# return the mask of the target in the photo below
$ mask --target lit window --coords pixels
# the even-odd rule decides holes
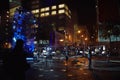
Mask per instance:
[[[52,13],[50,14],[55,15],[56,13],[56,11],[52,11]]]
[[[63,9],[58,11],[59,14],[64,13],[65,13],[65,10]]]
[[[33,15],[36,11],[34,10],[32,10]]]
[[[70,15],[71,13],[71,11],[69,10]]]
[[[65,6],[65,4],[61,4],[60,3],[59,8],[64,8]]]
[[[69,16],[68,12],[66,10],[65,14],[68,16]]]
[[[37,14],[39,11],[39,9],[37,9],[36,12]]]
[[[56,6],[52,6],[52,9],[56,9]]]
[[[49,9],[49,7],[47,7],[46,6],[45,11],[48,11]]]
[[[38,28],[38,25],[37,24],[33,25],[36,27],[34,28]]]
[[[39,16],[44,17],[46,15],[43,13]]]
[[[72,18],[70,17],[72,16],[68,15],[69,18]]]
[[[6,12],[9,13],[9,11]]]
[[[41,12],[44,12],[45,10],[45,8],[41,8]]]
[[[39,15],[37,14],[35,14],[35,17],[39,17]]]
[[[45,16],[49,16],[49,12],[47,12],[46,11]]]
[[[68,10],[68,8],[69,7],[65,6],[65,9]]]
[[[6,17],[8,18],[10,16],[7,15]]]

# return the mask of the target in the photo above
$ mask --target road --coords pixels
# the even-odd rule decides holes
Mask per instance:
[[[88,63],[87,58],[75,57],[71,57],[71,59],[70,57],[68,61],[66,64],[65,60],[53,59],[40,59],[40,61],[32,63],[31,65],[31,69],[27,71],[26,76],[27,74],[27,80],[119,80],[120,76],[119,77],[120,71],[112,71],[106,70],[96,69],[98,70],[94,69],[90,70],[88,68]],[[73,61],[74,59],[76,62],[75,64],[71,64]],[[78,61],[75,60],[77,59]]]

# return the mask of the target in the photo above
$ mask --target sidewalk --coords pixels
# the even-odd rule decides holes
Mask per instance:
[[[115,71],[120,71],[120,60],[112,60],[106,61],[108,60],[92,60],[92,68],[96,70],[102,70]]]

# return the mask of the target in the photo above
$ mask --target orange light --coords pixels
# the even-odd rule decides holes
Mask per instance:
[[[61,39],[58,41],[62,42],[65,40]]]
[[[85,40],[88,40],[88,38],[85,38]]]
[[[78,33],[81,33],[80,29],[79,31],[78,29]]]

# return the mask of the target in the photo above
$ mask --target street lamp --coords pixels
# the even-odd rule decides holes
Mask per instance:
[[[76,42],[78,46],[80,42],[79,38],[80,39],[79,37],[82,31],[80,30],[79,30],[75,33],[77,33],[76,36]]]
[[[67,39],[67,33],[65,29],[64,31],[64,35],[65,33],[64,38],[64,43],[66,47],[67,42],[66,37]]]
[[[80,34],[81,32],[81,30],[78,30],[77,33]]]

